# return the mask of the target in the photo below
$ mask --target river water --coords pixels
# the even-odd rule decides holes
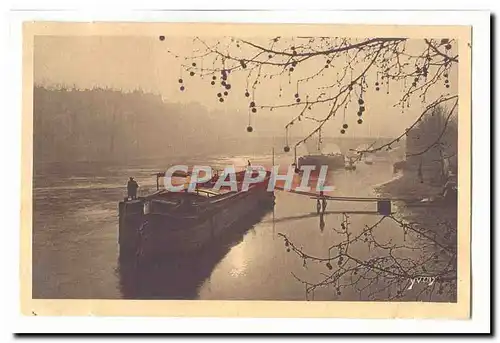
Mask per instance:
[[[380,215],[362,213],[375,210],[375,203],[329,202],[323,230],[319,224],[315,201],[304,196],[277,191],[275,210],[266,214],[257,224],[236,228],[219,246],[188,259],[160,261],[133,274],[127,266],[120,265],[118,249],[118,203],[126,194],[125,184],[129,176],[134,176],[140,185],[140,195],[155,189],[155,178],[150,174],[163,170],[169,165],[180,163],[220,166],[227,164],[245,165],[248,158],[257,164],[261,161],[270,161],[270,156],[246,156],[222,157],[214,156],[203,159],[137,162],[125,165],[101,163],[46,164],[37,166],[34,178],[33,255],[33,298],[107,299],[126,298],[155,299],[280,300],[305,300],[305,287],[295,276],[313,282],[321,279],[321,273],[327,271],[324,265],[312,263],[305,266],[297,254],[287,251],[280,234],[284,234],[293,242],[312,255],[325,257],[331,244],[340,238],[335,228],[340,225],[343,211],[362,211],[350,215],[351,226],[359,230],[380,220]],[[344,196],[374,196],[373,187],[393,178],[391,161],[380,160],[371,165],[360,163],[355,171],[337,170],[329,175],[335,188],[334,194]],[[359,293],[348,289],[339,296],[330,286],[315,291],[314,300],[363,300]],[[380,240],[398,240],[399,232],[397,227],[388,220],[378,232]],[[360,259],[370,258],[374,252],[365,246],[357,246],[355,253]],[[290,163],[289,157],[277,157],[276,163]]]

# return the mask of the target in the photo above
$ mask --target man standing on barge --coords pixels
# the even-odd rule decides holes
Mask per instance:
[[[139,187],[138,183],[135,181],[133,177],[130,177],[128,182],[127,184],[128,198],[133,200],[136,199],[137,199],[137,190]]]

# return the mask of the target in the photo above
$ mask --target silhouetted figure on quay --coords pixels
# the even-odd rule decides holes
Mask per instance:
[[[137,190],[139,187],[138,183],[135,181],[133,177],[130,177],[128,182],[127,184],[128,198],[133,200],[136,199],[137,199]]]

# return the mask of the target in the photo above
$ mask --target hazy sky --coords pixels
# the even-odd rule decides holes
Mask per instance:
[[[244,96],[247,85],[247,73],[235,72],[230,75],[232,87],[224,103],[220,103],[216,94],[222,91],[218,83],[215,87],[210,84],[212,75],[191,77],[188,72],[182,70],[181,64],[196,62],[198,67],[211,68],[214,60],[210,57],[190,59],[199,55],[204,46],[192,39],[167,37],[163,42],[156,37],[68,36],[39,36],[35,38],[34,67],[34,82],[46,85],[56,84],[75,85],[79,88],[90,88],[97,85],[127,90],[140,89],[161,94],[167,102],[198,102],[210,109],[247,112],[249,99]],[[339,136],[339,130],[344,122],[350,125],[347,136],[382,136],[389,137],[397,135],[414,121],[415,117],[420,114],[424,105],[415,99],[411,101],[411,108],[402,113],[400,108],[392,108],[401,95],[400,90],[401,84],[391,84],[391,92],[387,96],[385,86],[377,93],[373,88],[377,75],[373,72],[367,74],[367,81],[371,88],[364,96],[367,110],[362,126],[356,123],[357,102],[355,98],[344,115],[340,113],[326,125],[323,134],[331,137]],[[293,103],[296,91],[304,98],[307,93],[314,99],[319,93],[318,88],[332,83],[343,67],[342,58],[316,78],[297,86],[297,80],[317,73],[325,63],[315,59],[300,65],[295,72],[274,76],[271,81],[268,76],[281,72],[280,67],[266,67],[261,70],[261,82],[254,93],[256,104],[261,105],[273,105]],[[258,133],[258,127],[271,118],[285,123],[301,112],[298,107],[272,110],[260,109],[253,117],[252,122]],[[455,68],[450,74],[450,89],[445,89],[441,80],[430,94],[429,101],[442,92],[457,93],[457,77]],[[303,135],[315,126],[314,122],[302,121],[291,129],[291,135]],[[328,106],[316,106],[308,116],[319,118],[327,116]],[[422,49],[423,42],[414,40],[407,43],[408,50]],[[269,39],[259,38],[251,41],[267,46]],[[231,55],[248,56],[249,51],[231,51]],[[183,78],[186,89],[183,93],[179,88],[178,78]],[[212,38],[207,44],[216,43]],[[187,58],[175,58],[174,54]]]

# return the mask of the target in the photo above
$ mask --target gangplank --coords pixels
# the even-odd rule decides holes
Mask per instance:
[[[408,203],[419,202],[421,199],[409,198],[396,198],[374,197],[364,197],[342,196],[331,196],[312,192],[308,192],[293,190],[286,190],[282,187],[276,186],[275,189],[309,197],[311,199],[316,200],[316,204],[317,214],[327,214],[332,211],[326,211],[326,207],[327,201],[357,202],[375,202],[377,205],[377,210],[373,212],[365,211],[360,211],[364,214],[372,213],[373,214],[378,214],[388,216],[392,214],[392,201],[403,201]],[[349,210],[344,212],[350,212]]]

